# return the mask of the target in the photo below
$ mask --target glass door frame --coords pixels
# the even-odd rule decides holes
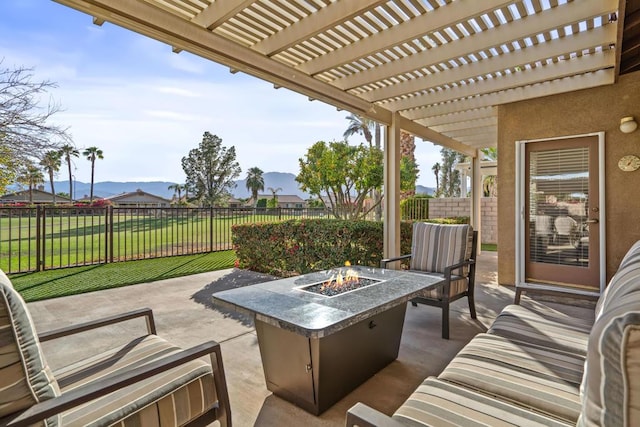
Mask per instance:
[[[515,250],[515,285],[524,287],[540,285],[526,282],[525,272],[526,252],[525,248],[526,240],[526,229],[525,225],[526,213],[526,173],[525,152],[526,144],[534,142],[554,141],[596,136],[598,137],[598,162],[599,194],[598,200],[600,209],[599,214],[599,269],[600,295],[604,290],[606,283],[606,236],[605,172],[605,154],[604,149],[605,135],[604,131],[594,133],[539,139],[516,141],[516,185],[515,192],[516,214],[515,223],[516,227]],[[561,291],[571,293],[573,289],[549,284],[546,288],[556,288]]]

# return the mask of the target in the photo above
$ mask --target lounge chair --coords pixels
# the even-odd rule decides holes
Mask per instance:
[[[154,320],[151,309],[143,309],[45,333],[37,334],[26,304],[4,273],[0,270],[0,425],[12,427],[39,425],[48,427],[63,426],[105,426],[109,425],[172,426],[203,426],[218,420],[222,426],[231,426],[231,415],[222,358],[219,344],[213,341],[185,350],[180,349],[156,335]],[[132,339],[125,345],[93,356],[52,372],[45,360],[40,343],[82,332],[89,333],[97,328],[142,317],[146,322],[146,333]],[[210,355],[211,364],[200,359]]]

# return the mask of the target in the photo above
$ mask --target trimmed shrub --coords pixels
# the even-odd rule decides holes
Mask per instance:
[[[283,277],[287,277],[331,268],[343,265],[347,261],[354,265],[378,266],[383,255],[383,226],[382,222],[329,219],[295,219],[276,223],[237,224],[232,226],[233,245],[238,259],[238,267]],[[411,245],[412,222],[401,222],[401,250],[403,254],[410,253]],[[462,219],[429,220],[429,222],[450,223],[469,222]]]

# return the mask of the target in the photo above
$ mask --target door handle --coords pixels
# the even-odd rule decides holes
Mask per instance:
[[[585,223],[590,224],[595,224],[599,223],[599,219],[597,218],[593,218],[595,219],[590,219],[585,221]]]

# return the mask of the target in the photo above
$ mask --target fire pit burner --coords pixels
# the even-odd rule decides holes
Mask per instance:
[[[308,285],[298,287],[299,290],[327,297],[333,297],[357,290],[374,284],[382,282],[382,280],[365,277],[361,277],[356,274],[352,275],[352,270],[348,270],[345,274],[339,273],[333,276],[328,280]]]

